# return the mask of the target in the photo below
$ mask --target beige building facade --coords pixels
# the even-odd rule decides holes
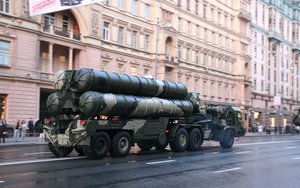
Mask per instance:
[[[195,0],[109,0],[102,4],[98,3],[91,5],[38,16],[30,17],[28,13],[28,0],[1,1],[0,10],[0,90],[1,118],[7,119],[9,124],[13,124],[18,119],[23,119],[27,121],[31,118],[36,120],[48,116],[45,106],[46,97],[53,91],[53,74],[59,70],[76,69],[84,67],[132,75],[152,77],[186,84],[190,92],[199,92],[204,102],[218,104],[228,104],[240,107],[247,114],[251,106],[251,55],[250,4],[250,0],[215,0],[211,1]]]
[[[299,1],[267,0],[255,0],[251,1],[252,23],[252,45],[252,77],[253,89],[252,98],[253,108],[249,112],[249,116],[252,120],[252,123],[258,123],[264,125],[270,125],[271,127],[280,126],[286,127],[292,120],[292,112],[299,104],[299,94],[300,96],[299,83],[300,43],[300,10]]]

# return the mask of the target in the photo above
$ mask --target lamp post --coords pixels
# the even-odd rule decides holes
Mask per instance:
[[[156,45],[155,60],[155,73],[154,78],[157,79],[158,72],[157,68],[158,70],[158,50],[159,36],[159,18],[157,18],[157,22],[156,33]]]

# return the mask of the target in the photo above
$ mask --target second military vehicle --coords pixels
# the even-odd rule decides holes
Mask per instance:
[[[102,71],[95,71],[91,69],[81,69],[60,72],[56,74],[54,86],[57,91],[49,96],[47,102],[48,111],[54,116],[37,122],[36,127],[38,131],[45,133],[51,152],[58,157],[68,156],[74,148],[79,153],[93,159],[99,159],[105,157],[108,153],[115,157],[122,157],[128,154],[132,145],[137,144],[142,150],[149,150],[154,147],[158,149],[164,149],[168,144],[173,151],[180,152],[187,150],[199,150],[204,139],[218,141],[223,148],[231,148],[235,137],[245,136],[245,131],[242,121],[241,109],[231,106],[205,105],[196,93],[188,93],[186,86],[182,84],[134,76],[130,76]]]

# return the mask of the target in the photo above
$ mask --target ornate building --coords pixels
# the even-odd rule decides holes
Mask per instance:
[[[53,91],[52,82],[54,73],[63,69],[78,69],[84,67],[133,75],[153,77],[186,84],[190,92],[199,92],[206,103],[229,104],[240,107],[247,113],[251,105],[251,72],[250,23],[251,19],[250,8],[250,0],[214,0],[210,1],[198,0],[110,0],[103,4],[98,3],[73,9],[38,16],[30,17],[28,13],[28,0],[19,1],[1,1],[0,10],[0,101],[3,107],[1,113],[2,118],[6,118],[11,125],[18,119],[40,118],[47,115],[44,104],[49,93]]]
[[[299,85],[300,37],[299,33],[300,29],[300,9],[299,2],[294,1],[276,0],[251,0],[252,24],[252,76],[253,88],[252,99],[253,107],[249,114],[253,121],[265,125],[272,125],[270,126],[281,125],[286,126],[291,120],[292,111],[299,102]]]

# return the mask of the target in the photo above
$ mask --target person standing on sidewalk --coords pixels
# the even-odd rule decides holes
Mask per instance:
[[[28,121],[29,135],[31,137],[33,137],[34,133],[34,123],[31,117],[29,123]]]
[[[18,120],[14,129],[13,141],[14,139],[15,142],[19,142],[18,141],[20,134],[20,127],[21,129],[20,124],[20,120]]]
[[[1,138],[3,141],[4,144],[5,142],[5,138],[7,133],[6,130],[6,125],[7,127],[6,120],[4,119],[1,120],[0,135],[0,144],[1,142]]]
[[[26,134],[28,127],[24,119],[23,121],[22,119],[21,124],[21,133],[22,141],[24,141],[26,136]]]

